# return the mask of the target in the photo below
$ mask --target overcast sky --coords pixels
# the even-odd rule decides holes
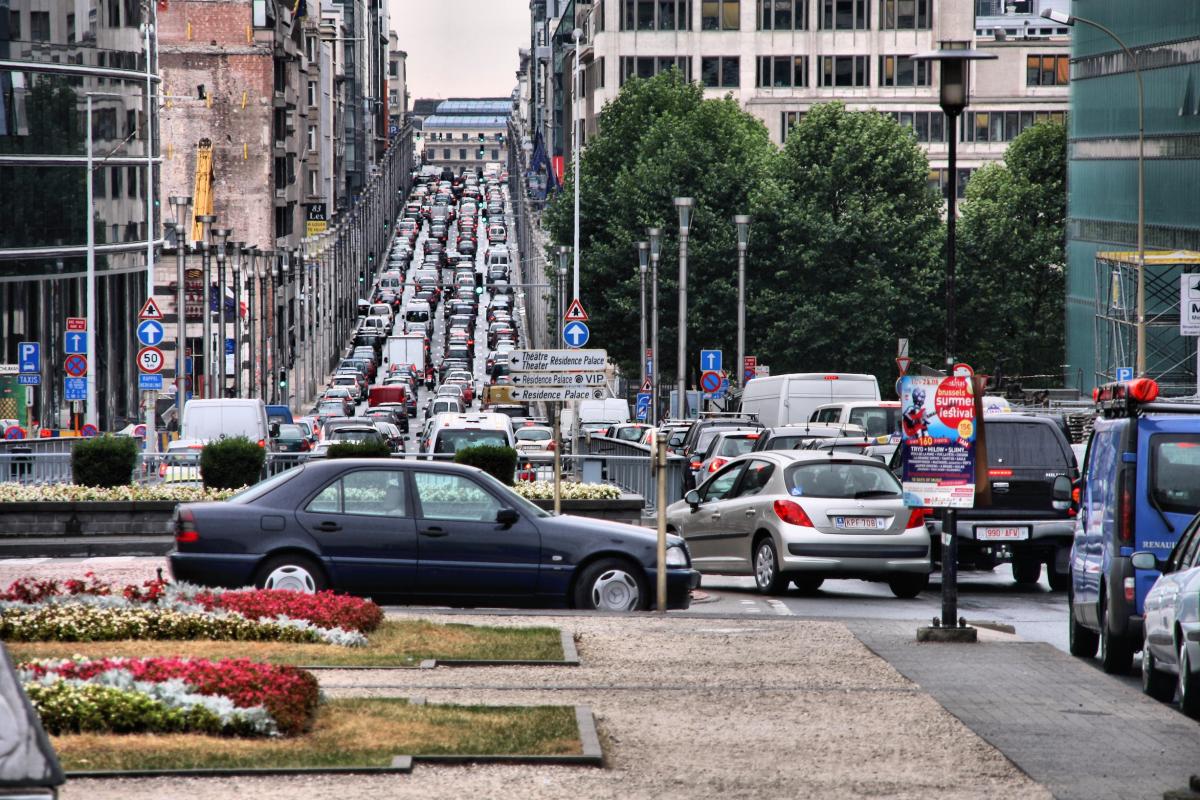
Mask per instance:
[[[516,84],[515,73],[519,66],[518,48],[528,47],[530,16],[528,0],[389,0],[391,28],[397,32],[400,49],[407,53],[407,83],[410,98],[478,97],[508,97]]]

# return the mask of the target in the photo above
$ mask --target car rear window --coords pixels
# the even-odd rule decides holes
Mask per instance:
[[[1196,479],[1200,471],[1200,435],[1186,434],[1162,434],[1152,436],[1150,442],[1151,477],[1151,488],[1154,498],[1163,510],[1178,513],[1194,514],[1200,511],[1200,482]]]
[[[508,447],[509,443],[503,431],[497,431],[474,429],[447,429],[438,433],[434,453],[455,453],[464,448],[483,445],[502,447]]]
[[[795,464],[785,471],[785,483],[790,495],[797,497],[813,497],[847,499],[896,498],[901,497],[901,487],[893,475],[883,465],[875,466],[867,464],[838,461],[823,461],[816,463]]]
[[[727,437],[721,444],[717,455],[722,456],[738,456],[750,452],[754,445],[757,438],[741,437]]]
[[[1057,437],[1053,428],[1049,425],[1032,422],[992,422],[986,422],[986,448],[990,467],[1010,466],[1031,467],[1042,467],[1069,470],[1072,457]]]

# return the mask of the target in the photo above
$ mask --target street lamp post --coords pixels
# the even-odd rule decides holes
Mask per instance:
[[[232,268],[233,310],[234,370],[234,397],[241,397],[242,389],[242,347],[240,313],[242,290],[242,278],[245,255],[247,251],[244,242],[233,242],[232,254],[233,258]]]
[[[174,210],[175,216],[174,226],[176,237],[176,347],[175,364],[177,421],[181,425],[186,402],[187,364],[186,352],[187,348],[186,326],[187,322],[186,307],[186,258],[189,217],[188,209],[192,200],[190,196],[170,196],[169,201]]]
[[[244,276],[248,313],[247,321],[248,339],[248,358],[249,368],[247,378],[248,397],[254,398],[259,396],[256,375],[257,364],[256,356],[256,283],[259,278],[258,247],[247,248],[248,259],[244,271]]]
[[[217,290],[219,334],[213,346],[215,355],[212,373],[214,384],[214,392],[212,396],[220,398],[226,395],[227,364],[226,353],[227,319],[225,291],[226,287],[226,266],[228,239],[232,232],[229,228],[212,229],[217,261]]]
[[[1138,266],[1137,277],[1136,372],[1139,377],[1146,375],[1145,262],[1145,187],[1144,154],[1145,137],[1144,110],[1145,106],[1143,77],[1138,60],[1123,40],[1107,26],[1093,20],[1045,8],[1040,15],[1062,25],[1073,26],[1078,23],[1097,29],[1112,39],[1123,51],[1136,78],[1138,95],[1138,141],[1137,236]]]
[[[580,73],[580,49],[583,33],[581,29],[576,28],[571,32],[575,47],[574,54],[573,108],[575,109],[572,137],[572,149],[574,196],[573,283],[573,299],[579,299],[580,293],[580,150],[579,144],[583,127],[581,115],[580,90],[581,86]]]
[[[204,386],[203,397],[210,398],[214,396],[211,379],[212,371],[212,325],[211,302],[211,260],[209,240],[211,226],[216,220],[215,215],[197,215],[196,220],[201,223],[201,235],[199,241],[201,252],[204,297],[202,307],[202,328],[203,342],[202,353],[204,365],[203,374]]]
[[[736,385],[740,388],[744,387],[745,340],[746,318],[745,283],[745,271],[751,219],[750,215],[734,215],[734,221],[737,229],[738,275],[737,353],[737,360],[735,365]]]
[[[948,141],[948,188],[946,274],[946,339],[945,352],[947,372],[951,372],[955,362],[956,336],[956,314],[955,280],[956,258],[956,214],[957,186],[956,163],[957,120],[969,103],[970,82],[969,67],[971,61],[996,59],[995,55],[968,49],[950,49],[914,56],[913,61],[934,61],[940,64],[940,87],[939,104],[947,117]],[[941,627],[954,629],[959,628],[957,608],[957,557],[958,545],[956,508],[945,508],[944,528],[950,534],[944,538],[942,558],[942,594]]]
[[[687,296],[687,252],[690,224],[694,207],[694,199],[689,197],[676,197],[673,201],[678,213],[679,223],[678,339],[677,358],[677,380],[678,406],[681,418],[687,418],[686,385]]]
[[[647,378],[645,354],[647,341],[647,299],[646,294],[650,244],[646,241],[639,241],[637,245],[639,261],[640,297],[640,321],[639,330],[640,334],[638,359],[640,363],[640,371],[643,387]]]
[[[650,249],[650,283],[651,287],[650,336],[651,367],[649,376],[651,381],[651,407],[650,424],[657,424],[659,413],[659,377],[660,371],[659,334],[658,269],[661,254],[662,228],[650,227],[647,231]]]

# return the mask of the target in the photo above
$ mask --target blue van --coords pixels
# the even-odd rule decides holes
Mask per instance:
[[[265,405],[269,423],[273,426],[279,424],[293,424],[294,422],[290,408],[286,405]]]
[[[1081,503],[1071,554],[1069,600],[1069,651],[1076,656],[1092,658],[1099,648],[1103,669],[1110,673],[1128,673],[1134,653],[1143,648],[1143,601],[1160,573],[1154,570],[1135,570],[1129,558],[1134,551],[1150,551],[1164,561],[1190,521],[1200,510],[1200,404],[1157,401],[1158,388],[1154,381],[1144,378],[1099,388],[1095,394],[1101,417],[1096,419],[1084,459]]]

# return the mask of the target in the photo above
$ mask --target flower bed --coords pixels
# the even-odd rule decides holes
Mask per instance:
[[[63,484],[28,485],[7,482],[0,484],[0,503],[56,502],[196,502],[225,500],[242,490],[212,490],[199,487],[175,486],[142,486],[134,485],[105,488]]]
[[[210,589],[156,580],[122,587],[102,582],[89,572],[84,580],[63,581],[24,579],[12,583],[0,598],[0,639],[15,641],[107,641],[123,639],[200,639],[326,643],[347,646],[365,646],[365,634],[377,628],[382,620],[382,611],[373,601],[325,592],[311,595],[283,590],[232,590]]]
[[[18,665],[18,676],[48,731],[53,734],[95,732],[118,733],[199,733],[249,736],[294,735],[306,731],[311,725],[321,698],[315,677],[303,670],[257,663],[243,659],[133,659],[111,658],[92,660],[77,658],[57,661],[36,661]]]
[[[607,484],[583,484],[563,481],[560,485],[560,498],[568,500],[607,500],[620,498],[622,493],[619,487]],[[530,500],[538,500],[553,499],[554,493],[553,483],[549,481],[540,481],[524,482],[518,481],[512,488],[519,495]]]

